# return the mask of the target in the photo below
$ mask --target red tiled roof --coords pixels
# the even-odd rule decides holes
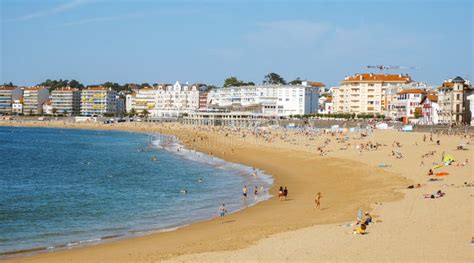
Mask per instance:
[[[364,82],[394,82],[407,83],[411,82],[411,78],[407,75],[397,74],[398,75],[392,74],[379,74],[366,73],[362,74],[358,74],[351,76],[345,78],[342,82],[343,83]]]
[[[419,89],[407,89],[403,90],[397,93],[398,94],[425,94],[426,92],[426,91]]]
[[[308,83],[310,86],[317,87],[325,86],[325,84],[321,82],[312,82],[308,81]]]

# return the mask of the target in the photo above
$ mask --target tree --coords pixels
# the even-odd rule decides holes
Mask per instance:
[[[142,88],[151,87],[149,83],[142,83],[140,86],[140,88]]]
[[[241,86],[245,83],[244,82],[239,80],[234,76],[232,76],[225,79],[223,87],[224,85],[224,87],[237,86]]]
[[[223,87],[227,87],[234,86],[236,87],[241,86],[253,86],[256,84],[253,82],[246,82],[239,80],[234,76],[232,76],[225,79]]]
[[[302,80],[298,77],[296,79],[289,82],[290,85],[300,85],[302,84]]]
[[[4,83],[3,86],[9,87],[13,87],[14,85],[11,81],[8,83]]]
[[[419,118],[422,117],[422,108],[420,107],[416,107],[418,108],[415,108],[414,116],[415,118]]]
[[[279,75],[273,72],[268,74],[264,77],[263,84],[271,84],[275,85],[282,84],[286,84],[285,80]]]
[[[56,108],[52,108],[52,114],[55,115],[56,115],[57,111],[57,109]]]
[[[146,120],[149,114],[149,111],[146,109],[145,108],[142,112],[142,115]]]
[[[129,113],[129,116],[133,117],[136,116],[136,112],[135,108],[132,108]]]

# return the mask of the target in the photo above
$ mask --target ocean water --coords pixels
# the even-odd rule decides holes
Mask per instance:
[[[80,245],[101,242],[108,239],[139,235],[153,231],[166,231],[200,220],[217,216],[219,204],[224,203],[230,212],[245,208],[241,195],[243,184],[249,187],[248,206],[269,197],[268,190],[272,182],[272,178],[259,171],[256,179],[252,174],[252,168],[237,164],[228,163],[216,158],[182,148],[173,137],[127,132],[34,128],[0,127],[0,257],[9,257],[19,251],[27,252],[72,247]],[[264,187],[263,193],[254,201],[253,186]],[[185,188],[188,194],[180,193]]]

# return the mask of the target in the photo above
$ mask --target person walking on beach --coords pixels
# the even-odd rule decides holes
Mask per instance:
[[[243,197],[242,195],[243,201],[245,206],[247,206],[247,202],[248,190],[246,185],[244,185],[244,187],[242,189],[242,193]]]
[[[320,206],[321,205],[320,200],[322,197],[322,196],[321,192],[318,192],[315,199],[316,207],[316,208],[321,209]]]
[[[288,192],[287,188],[285,185],[283,192],[285,202],[287,200]]]
[[[281,202],[282,201],[284,196],[283,189],[283,188],[284,187],[280,186],[278,194],[278,196]]]
[[[222,220],[227,212],[227,210],[225,206],[225,204],[222,204],[219,208],[219,212],[221,220]]]

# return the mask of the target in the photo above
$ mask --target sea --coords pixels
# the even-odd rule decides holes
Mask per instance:
[[[162,231],[171,231],[194,222],[218,216],[218,207],[224,203],[230,213],[270,198],[268,190],[273,182],[272,177],[257,169],[257,176],[253,176],[253,168],[239,164],[227,162],[183,147],[176,138],[164,135],[116,131],[40,128],[0,127],[0,258],[16,256],[20,254],[70,248]],[[244,185],[248,187],[250,193],[245,204],[241,192]],[[256,185],[260,191],[256,199],[253,195],[253,190]]]

